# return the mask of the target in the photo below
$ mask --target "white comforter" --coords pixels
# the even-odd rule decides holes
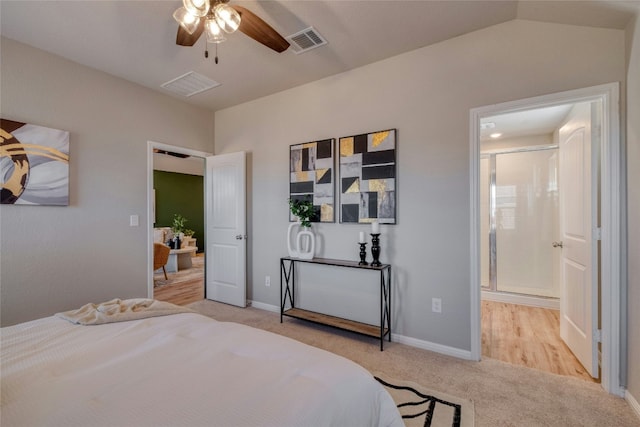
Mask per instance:
[[[347,359],[275,334],[238,324],[221,322],[196,314],[177,314],[168,316],[94,326],[75,325],[56,317],[45,318],[1,329],[0,367],[1,371],[1,400],[0,423],[2,427],[23,426],[279,426],[403,426],[402,421],[392,399],[365,369]]]

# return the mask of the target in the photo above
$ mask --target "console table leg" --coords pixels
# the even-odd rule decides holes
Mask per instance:
[[[283,309],[284,305],[283,300],[283,291],[282,293],[283,288],[283,284],[284,266],[284,262],[282,259],[280,262],[281,266],[280,279],[280,295],[279,299],[280,303],[280,323],[283,323]]]
[[[391,333],[392,329],[391,322],[391,305],[392,301],[391,290],[391,267],[389,266],[387,273],[387,297],[388,301],[387,308],[387,321],[389,334],[388,339],[389,342],[391,342]]]
[[[380,351],[383,351],[384,341],[384,337],[385,317],[384,315],[385,309],[384,305],[385,301],[384,274],[384,270],[381,270],[380,273]]]

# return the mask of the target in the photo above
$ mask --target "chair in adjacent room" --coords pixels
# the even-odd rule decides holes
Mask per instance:
[[[166,280],[168,280],[167,272],[166,271],[165,266],[168,261],[169,256],[170,252],[170,248],[162,243],[157,243],[157,241],[154,245],[154,265],[153,269],[154,271],[162,267],[164,274]]]

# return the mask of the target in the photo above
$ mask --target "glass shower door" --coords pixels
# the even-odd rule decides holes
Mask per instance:
[[[544,150],[504,153],[495,155],[495,245],[497,261],[496,284],[497,291],[548,297],[559,297],[559,260],[556,252],[552,248],[552,243],[559,235],[558,174],[558,159],[557,148]]]

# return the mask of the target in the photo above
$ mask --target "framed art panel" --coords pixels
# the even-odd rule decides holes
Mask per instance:
[[[335,222],[334,204],[334,139],[327,139],[321,141],[290,145],[290,200],[307,200],[313,202],[314,210],[314,215],[310,221],[315,222]],[[295,220],[290,213],[290,221]]]
[[[2,184],[0,199],[1,204],[46,205],[68,206],[69,202],[69,132],[30,124],[0,119],[0,175]]]
[[[392,129],[370,133],[339,138],[340,196],[340,223],[370,223],[375,220],[383,224],[396,224],[396,129]]]

